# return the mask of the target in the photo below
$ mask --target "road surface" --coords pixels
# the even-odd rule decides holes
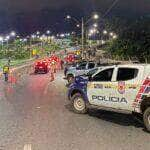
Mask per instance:
[[[0,85],[0,150],[150,150],[150,135],[144,129],[142,124],[133,119],[133,117],[129,115],[124,115],[110,112],[100,111],[91,110],[88,115],[81,115],[73,113],[66,96],[66,91],[65,82],[63,79],[63,74],[59,72],[54,82],[50,82],[49,74],[45,75],[46,74],[36,75],[32,74],[24,76],[23,78],[17,81],[6,84],[1,80]]]

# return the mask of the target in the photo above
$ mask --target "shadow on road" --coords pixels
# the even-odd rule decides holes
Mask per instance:
[[[88,115],[92,117],[95,117],[102,120],[110,122],[121,125],[122,126],[133,126],[137,128],[144,128],[144,123],[143,125],[142,119],[138,117],[138,118],[130,114],[125,114],[108,111],[103,110],[91,109],[88,111]],[[66,106],[65,104],[65,108],[72,112],[73,112],[73,110],[71,104],[67,104]],[[142,129],[144,130],[146,129]]]
[[[100,119],[110,122],[124,126],[135,126],[137,128],[141,128],[141,127],[143,128],[144,126],[141,120],[135,119],[137,118],[130,114],[125,114],[108,111],[102,110],[90,110],[88,113],[90,116],[95,117],[99,119]]]

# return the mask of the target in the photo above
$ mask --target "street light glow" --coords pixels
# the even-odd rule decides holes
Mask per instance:
[[[77,23],[77,27],[80,27],[79,23],[78,25]]]
[[[25,39],[23,39],[24,42],[28,42],[27,41],[26,37]]]
[[[103,32],[104,36],[105,35],[108,33],[105,29]]]
[[[32,36],[30,37],[34,39],[36,36],[34,35],[30,35]]]
[[[99,24],[95,23],[92,25],[96,28],[99,26],[97,25]]]
[[[98,18],[99,20],[99,15],[98,14],[94,14],[93,17],[93,19],[97,20]]]
[[[16,36],[16,34],[13,30],[10,34],[12,37]]]
[[[115,34],[112,32],[110,32],[110,36],[113,36]]]
[[[113,39],[117,39],[117,35],[115,35],[114,34]]]
[[[71,19],[71,16],[69,15],[68,14],[66,18],[68,19]]]
[[[90,33],[92,34],[96,33],[97,30],[94,28],[92,29],[90,29]]]
[[[9,40],[10,38],[10,36],[6,36],[6,39]]]
[[[38,31],[35,33],[38,35],[41,33]]]
[[[45,32],[48,34],[50,34],[50,31],[48,30]]]
[[[62,38],[65,37],[65,34],[60,34],[60,38],[61,36]]]
[[[3,37],[1,35],[0,37],[0,42],[4,41],[3,40]]]

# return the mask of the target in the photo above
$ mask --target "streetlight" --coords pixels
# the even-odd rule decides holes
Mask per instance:
[[[46,33],[47,34],[49,35],[50,34],[50,30],[47,30]]]
[[[97,25],[99,24],[95,23],[92,25],[96,28],[99,26]]]
[[[65,34],[60,34],[61,39],[62,38],[65,37]]]
[[[6,39],[9,40],[10,38],[10,36],[6,36]]]
[[[38,31],[35,33],[38,35],[41,33]]]
[[[104,36],[105,35],[108,33],[105,29],[103,32]]]
[[[85,28],[85,24],[86,26],[89,22],[90,21],[93,19],[95,20],[99,19],[99,15],[95,13],[95,14],[86,21],[85,21],[83,17],[82,16],[82,20],[81,24],[80,22],[79,20],[75,18],[70,16],[71,15],[67,15],[66,19],[67,18],[68,19],[72,19],[77,23],[82,25],[81,26],[82,30],[81,28],[82,32],[82,52],[84,49],[84,40]]]
[[[110,36],[113,36],[115,34],[112,32],[110,32]]]
[[[15,35],[17,34],[13,31],[9,34],[13,37],[17,36]]]
[[[79,28],[80,26],[80,24],[75,25]]]
[[[68,14],[66,18],[68,19],[71,19],[71,16],[69,15]]]
[[[32,34],[34,35],[31,35],[31,38],[34,38],[32,39],[36,38],[36,35]]]
[[[99,20],[99,15],[98,14],[94,14],[93,17],[93,19],[97,20],[98,18]]]
[[[27,42],[27,39],[25,38],[24,37],[23,42]]]
[[[117,39],[117,35],[113,35],[113,39]]]

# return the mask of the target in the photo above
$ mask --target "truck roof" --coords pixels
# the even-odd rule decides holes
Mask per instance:
[[[140,66],[146,67],[150,67],[150,64],[111,64],[105,65],[107,64],[103,65],[103,64],[100,66],[105,67],[117,67],[115,66],[120,67],[142,67]]]

